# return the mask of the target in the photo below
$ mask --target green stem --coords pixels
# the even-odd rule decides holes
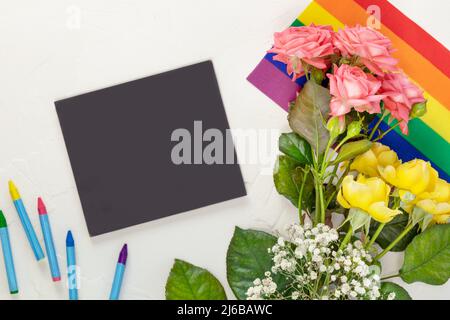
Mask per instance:
[[[362,134],[358,134],[358,135],[350,137],[347,136],[343,138],[333,150],[337,153],[337,150],[344,144],[349,140],[353,139],[354,140],[362,137],[366,137],[366,135]]]
[[[310,76],[308,64],[304,63],[303,60],[301,62],[303,70],[304,70],[306,79],[309,81],[310,80]]]
[[[316,225],[319,223],[319,219],[321,212],[321,207],[319,189],[319,184],[317,180],[317,177],[314,177],[315,181],[315,210],[314,225]]]
[[[371,140],[373,137],[376,131],[383,120],[386,114],[383,113],[380,117],[379,119],[373,128],[370,134],[368,139]]]
[[[366,248],[370,248],[374,243],[377,238],[383,229],[385,225],[385,223],[383,223],[379,225],[376,231],[370,240],[367,246],[366,247]]]
[[[393,278],[398,277],[401,275],[399,274],[393,274],[395,275],[386,276],[381,278],[380,280],[385,280]]]
[[[329,152],[330,149],[333,141],[334,140],[330,137],[327,144],[324,154],[324,158],[323,158],[320,170],[320,171],[322,175],[324,171],[327,167],[329,162],[327,160]]]
[[[339,163],[337,164],[335,164],[332,172],[332,176],[336,176],[337,171],[339,167]],[[335,178],[331,178],[330,182],[332,182],[334,179]]]
[[[401,121],[399,122],[398,122],[393,126],[389,128],[389,129],[384,132],[373,141],[375,142],[380,140],[390,132],[400,125]]]
[[[321,216],[320,214],[321,220],[320,220],[324,225],[325,221],[325,205],[324,201],[323,186],[321,182],[319,180],[319,197],[321,205]]]
[[[330,278],[330,274],[331,273],[327,272],[324,282],[322,292],[323,294],[323,289],[326,289],[325,293],[326,292],[328,292],[328,287]]]
[[[375,257],[375,260],[379,260],[382,257],[394,247],[409,231],[413,228],[415,224],[411,223],[412,224],[409,224],[397,238],[389,245],[379,254]]]
[[[345,237],[344,238],[339,248],[341,250],[345,247],[350,240],[353,234],[353,229],[351,225],[350,226]]]
[[[337,150],[346,142],[348,142],[346,141],[350,139],[347,137],[346,137],[342,139],[339,143],[334,149],[334,150],[337,154]]]
[[[323,185],[323,178],[327,167],[329,163],[327,158],[332,144],[334,139],[330,137],[324,152],[324,156],[320,165],[317,166],[319,170],[316,170],[315,178],[316,184],[315,188],[316,190],[316,225],[319,221],[321,223],[325,223],[325,211],[326,207],[325,203]]]
[[[299,218],[300,224],[303,224],[304,218],[303,220],[302,207],[302,199],[304,187],[306,183],[308,172],[304,172],[302,183],[301,187],[299,192],[298,205]]]

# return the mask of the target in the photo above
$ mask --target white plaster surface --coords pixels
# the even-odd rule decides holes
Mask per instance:
[[[225,253],[235,225],[265,229],[279,229],[295,218],[295,209],[273,189],[270,164],[246,164],[242,169],[248,193],[247,197],[185,213],[94,238],[89,237],[53,102],[56,100],[208,59],[213,59],[231,128],[287,130],[286,113],[245,80],[271,43],[273,32],[283,29],[307,6],[309,0],[94,0],[72,0],[12,1],[0,0],[0,206],[8,219],[20,292],[14,299],[66,299],[65,274],[65,236],[68,229],[73,231],[81,274],[81,287],[79,293],[81,299],[104,299],[108,297],[118,253],[124,241],[129,245],[129,257],[122,293],[122,299],[163,299],[165,282],[174,258],[180,258],[208,269],[225,285],[228,296],[233,296],[226,283]],[[46,199],[64,281],[56,284],[50,281],[47,260],[36,263],[8,194],[7,182],[12,177],[21,192],[33,223],[42,241],[35,200],[39,194]],[[450,9],[448,0],[393,1],[393,3],[448,47],[450,43],[448,13]],[[414,298],[439,299],[450,297],[450,283],[437,287],[418,283],[405,286]],[[401,265],[401,255],[388,254],[384,260],[386,275],[395,272]],[[2,260],[0,264],[0,299],[10,299]],[[238,148],[239,157],[244,158],[245,148]]]

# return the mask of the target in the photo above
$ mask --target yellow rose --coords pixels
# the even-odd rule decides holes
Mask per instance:
[[[378,170],[382,178],[393,186],[410,192],[415,195],[419,195],[425,192],[430,192],[434,190],[436,182],[438,179],[438,174],[436,170],[431,167],[430,163],[420,159],[415,159],[408,162],[401,164],[397,167],[391,165],[385,166],[387,167],[378,166]]]
[[[433,215],[441,215],[450,214],[450,203],[446,202],[437,202],[433,200],[429,199],[425,199],[427,200],[421,200],[417,202],[416,206]]]
[[[394,217],[402,212],[398,210],[393,210],[388,207],[388,203],[390,191],[390,187],[381,179],[377,177],[366,178],[364,175],[360,174],[355,182],[353,176],[349,175],[344,178],[337,197],[338,202],[345,208],[358,208],[368,213],[372,217],[379,222],[384,223],[391,221]]]
[[[371,149],[355,158],[351,165],[351,169],[359,172],[371,177],[379,177],[378,166],[385,167],[389,165],[394,167],[394,168],[398,167],[401,163],[396,153],[388,147],[380,143],[374,143],[371,148]]]
[[[445,214],[443,215],[433,215],[433,221],[439,224],[444,224],[449,223],[450,215],[450,214],[445,215]]]
[[[435,186],[433,191],[429,192],[429,191],[416,195],[411,194],[411,192],[404,190],[399,190],[399,195],[402,202],[402,207],[406,212],[411,213],[415,206],[419,201],[428,199],[433,201],[437,203],[444,202],[450,202],[450,185],[446,181],[441,179],[437,179]]]
[[[416,206],[422,209],[429,214],[433,215],[433,220],[438,223],[447,223],[450,216],[450,185],[445,181],[441,179],[438,179],[432,192],[427,192],[420,194],[417,198],[416,202]]]
[[[445,181],[445,180],[438,178],[435,183],[434,188],[431,192],[425,192],[419,195],[418,194],[418,199],[422,200],[423,199],[430,199],[434,200],[438,202],[449,202],[450,200],[450,184]]]

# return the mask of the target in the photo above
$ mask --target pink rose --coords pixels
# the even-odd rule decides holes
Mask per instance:
[[[403,73],[393,73],[391,74],[386,74],[383,79],[380,93],[386,96],[383,100],[385,104],[385,108],[390,111],[391,115],[400,122],[400,128],[404,134],[408,134],[408,123],[412,106],[417,103],[424,102],[425,100],[422,90],[410,82],[408,78]]]
[[[305,26],[301,27],[291,27],[281,32],[274,33],[274,47],[267,52],[276,54],[273,59],[287,64],[287,70],[288,74],[293,74],[293,80],[303,75],[304,71],[302,65],[302,61],[311,65],[319,69],[327,69],[328,66],[326,56],[333,54],[332,36],[333,32],[331,26],[314,26],[312,23],[309,27]]]
[[[390,40],[379,32],[370,28],[358,25],[352,28],[346,27],[338,31],[334,36],[334,46],[340,50],[342,55],[347,57],[355,55],[359,57],[361,62],[377,75],[383,75],[383,70],[392,71],[398,70],[396,69],[397,60],[390,55],[394,51]]]
[[[330,80],[330,91],[332,98],[330,103],[331,115],[341,117],[350,112],[353,107],[357,112],[380,113],[380,101],[385,97],[382,95],[378,95],[377,92],[381,86],[381,82],[378,80],[371,74],[366,73],[358,67],[343,64],[340,67],[334,66],[334,74],[326,74]]]

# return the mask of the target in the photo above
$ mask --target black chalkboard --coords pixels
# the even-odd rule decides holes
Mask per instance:
[[[56,108],[89,232],[93,236],[246,195],[245,188],[239,166],[237,162],[226,116],[212,62],[208,61],[54,102]]]

